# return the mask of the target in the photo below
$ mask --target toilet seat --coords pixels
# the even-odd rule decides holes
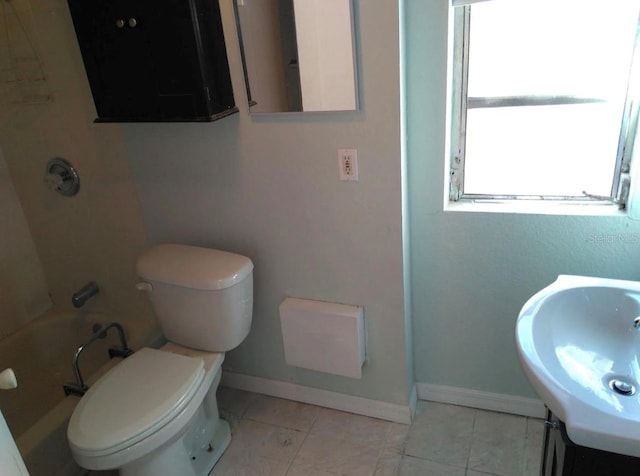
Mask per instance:
[[[135,444],[155,433],[178,415],[189,403],[201,386],[205,376],[205,366],[202,357],[188,356],[144,347],[112,369],[95,384],[80,401],[71,418],[68,428],[68,439],[73,448],[77,451],[95,456],[111,454]]]

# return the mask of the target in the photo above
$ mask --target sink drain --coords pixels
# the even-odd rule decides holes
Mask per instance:
[[[636,394],[636,389],[634,385],[624,380],[620,379],[612,379],[609,383],[610,388],[617,393],[622,395],[629,396]]]

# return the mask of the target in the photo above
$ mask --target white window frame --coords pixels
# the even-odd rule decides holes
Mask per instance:
[[[621,209],[626,209],[631,181],[630,170],[634,142],[638,128],[638,120],[640,105],[639,88],[632,92],[631,85],[640,83],[640,19],[637,27],[632,68],[629,80],[621,127],[613,182],[610,195],[606,196],[591,195],[586,190],[582,196],[520,195],[492,195],[464,193],[464,175],[466,124],[466,111],[471,108],[482,107],[542,105],[586,103],[599,101],[599,99],[573,96],[521,96],[490,98],[467,98],[469,29],[471,4],[487,0],[451,0],[454,12],[453,71],[452,78],[451,151],[449,181],[449,198],[450,202],[465,201],[479,201],[483,202],[498,201],[535,200],[587,203],[614,203]]]

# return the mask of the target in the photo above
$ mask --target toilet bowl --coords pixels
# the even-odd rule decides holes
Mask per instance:
[[[200,466],[205,470],[213,466],[213,459],[222,454],[230,442],[229,426],[217,417],[215,392],[221,376],[221,366],[224,356],[219,353],[202,353],[198,355],[192,350],[168,344],[160,350],[143,348],[114,368],[94,385],[80,401],[69,423],[68,439],[76,461],[84,468],[98,470],[119,468],[121,475],[198,475]],[[195,419],[199,422],[189,425],[190,421]]]
[[[159,245],[138,260],[138,270],[157,312],[160,326],[169,342],[160,349],[142,348],[116,366],[96,382],[80,400],[70,420],[67,435],[73,457],[80,466],[94,470],[118,469],[122,476],[206,476],[229,445],[231,438],[229,424],[219,418],[216,398],[224,352],[238,345],[248,333],[251,317],[252,291],[252,264],[247,258],[215,250],[174,245]],[[206,339],[213,328],[217,333]],[[166,318],[172,321],[170,326],[165,325]],[[195,341],[200,348],[191,347]],[[187,274],[189,267],[196,271]]]

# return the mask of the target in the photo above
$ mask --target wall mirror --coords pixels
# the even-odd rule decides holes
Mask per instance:
[[[357,95],[352,0],[234,0],[238,31],[249,103],[251,113],[339,111],[353,111],[358,109]]]

